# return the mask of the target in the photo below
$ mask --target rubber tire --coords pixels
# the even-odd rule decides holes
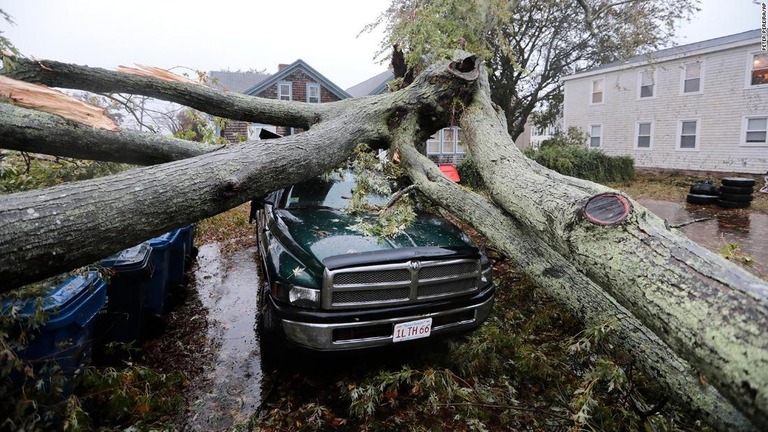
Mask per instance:
[[[719,187],[721,195],[722,194],[745,195],[751,195],[754,191],[754,187],[746,187],[724,186]]]
[[[756,183],[755,179],[749,178],[728,177],[721,180],[722,185],[726,186],[739,187],[754,187]]]
[[[717,200],[717,205],[723,208],[736,209],[744,208],[748,208],[750,206],[750,202],[737,202],[721,200]]]
[[[695,195],[715,195],[715,196],[719,194],[719,189],[717,186],[707,183],[694,183],[690,188],[689,193]]]
[[[717,203],[719,197],[712,195],[689,194],[688,193],[686,200],[688,203],[704,205]]]
[[[275,342],[280,341],[282,333],[282,326],[279,319],[276,314],[273,303],[268,297],[271,296],[269,289],[269,284],[266,282],[262,282],[260,297],[257,302],[257,307],[259,314],[258,325],[260,337],[264,340],[270,342]]]
[[[720,200],[733,202],[751,202],[755,198],[751,195],[741,194],[731,194],[721,193],[719,197]]]

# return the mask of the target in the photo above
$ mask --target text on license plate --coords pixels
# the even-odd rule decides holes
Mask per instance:
[[[432,329],[432,318],[426,318],[424,319],[396,324],[394,328],[393,338],[393,342],[398,342],[416,339],[429,337]]]

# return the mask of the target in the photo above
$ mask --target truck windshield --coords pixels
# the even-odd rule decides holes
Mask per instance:
[[[284,202],[284,208],[296,209],[307,208],[347,209],[351,203],[352,191],[356,185],[355,176],[347,171],[343,176],[335,174],[329,178],[318,178],[305,182],[296,184],[288,189],[287,196]],[[385,195],[369,194],[367,198],[370,207],[383,206],[387,203],[389,196]]]

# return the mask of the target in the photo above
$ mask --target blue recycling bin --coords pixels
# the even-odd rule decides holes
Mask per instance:
[[[172,243],[166,234],[149,240],[145,243],[151,246],[152,250],[150,256],[150,260],[153,267],[153,273],[147,290],[145,294],[144,306],[145,314],[149,315],[162,316],[166,309],[166,305],[168,297],[168,288],[170,261],[171,263],[170,254]]]
[[[169,293],[173,294],[184,289],[185,260],[185,254],[186,242],[184,237],[179,229],[168,232],[164,235],[165,239],[170,242],[168,261],[168,287]]]
[[[185,246],[185,270],[188,269],[193,262],[197,255],[197,249],[194,245],[195,224],[190,224],[190,225],[183,227],[179,229],[179,234]]]
[[[38,365],[50,361],[56,363],[65,375],[72,376],[81,364],[89,364],[92,354],[95,317],[106,303],[106,284],[96,272],[87,272],[81,275],[66,276],[60,283],[54,277],[43,283],[40,300],[45,316],[45,320],[26,346],[15,346],[16,352],[20,359],[26,360]],[[2,313],[7,314],[13,308],[17,308],[21,319],[29,319],[35,315],[38,296],[23,299],[7,300],[2,301]]]
[[[124,250],[105,259],[100,262],[101,266],[108,270],[110,274],[109,282],[107,286],[107,303],[103,311],[97,316],[96,335],[97,342],[94,357],[97,362],[114,362],[132,357],[137,357],[139,353],[135,342],[141,340],[141,331],[143,320],[145,298],[151,284],[154,268],[150,259],[152,252],[152,247],[147,243],[141,244]],[[110,346],[115,343],[132,344],[131,348]]]

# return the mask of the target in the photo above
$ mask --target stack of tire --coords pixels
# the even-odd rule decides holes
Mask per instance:
[[[718,202],[719,196],[719,188],[710,181],[707,180],[694,183],[690,188],[686,201],[693,204],[714,204]]]
[[[751,178],[727,177],[722,179],[722,185],[719,189],[719,196],[717,201],[717,205],[724,208],[748,208],[753,200],[753,194],[756,181]]]

